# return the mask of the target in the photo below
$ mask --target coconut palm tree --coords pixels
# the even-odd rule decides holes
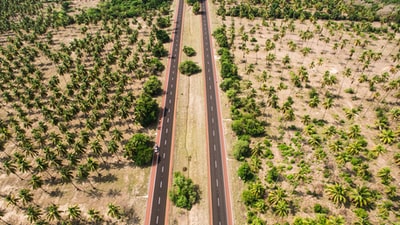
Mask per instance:
[[[289,205],[286,200],[282,200],[278,201],[276,205],[273,208],[273,210],[274,214],[280,217],[284,217],[288,216],[289,212]]]
[[[343,187],[341,184],[337,183],[333,185],[327,185],[325,189],[325,191],[328,195],[328,198],[334,202],[335,204],[340,205],[345,204],[347,201],[347,188]]]
[[[385,129],[384,131],[383,129],[379,135],[380,141],[385,144],[389,144],[389,145],[393,143],[394,143],[395,139],[396,138],[394,133],[393,130],[389,129]]]
[[[285,200],[286,196],[287,198],[286,190],[285,190],[280,187],[278,187],[278,188],[272,191],[268,194],[268,199],[267,197],[268,202],[272,205],[277,205],[279,201]]]
[[[33,190],[35,190],[42,187],[43,183],[43,181],[40,176],[38,176],[34,174],[33,174],[30,181],[29,182],[29,183],[31,186]]]
[[[391,184],[390,183],[393,179],[393,178],[390,173],[391,173],[391,172],[390,168],[386,167],[382,168],[378,171],[378,172],[377,176],[381,178],[381,180],[382,184],[387,185]]]
[[[118,219],[118,220],[121,219],[122,213],[120,207],[113,204],[114,203],[109,203],[108,206],[108,210],[107,215],[111,216],[110,217]]]
[[[349,192],[349,196],[352,203],[357,207],[363,208],[367,208],[370,207],[374,200],[373,197],[372,193],[367,187],[363,186],[359,187],[357,187],[353,189]]]
[[[42,214],[41,209],[38,207],[34,207],[36,206],[29,205],[26,210],[26,212],[27,218],[30,223],[34,223],[38,221],[38,219],[39,221]]]
[[[94,209],[89,209],[87,213],[89,217],[89,221],[91,221],[95,223],[99,223],[99,222],[103,221],[103,219],[100,215],[99,211]]]
[[[62,219],[61,218],[61,214],[60,216],[61,211],[60,211],[58,206],[54,204],[52,204],[47,207],[46,206],[45,212],[46,210],[46,216],[49,221],[58,220]]]
[[[75,221],[80,219],[81,215],[81,211],[79,206],[78,205],[75,205],[68,207],[67,211],[68,213],[68,217],[71,221]]]

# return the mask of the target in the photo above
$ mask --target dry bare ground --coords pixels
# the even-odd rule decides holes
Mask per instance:
[[[318,203],[329,209],[331,215],[340,215],[344,217],[346,225],[357,221],[353,206],[339,207],[332,203],[324,189],[327,184],[338,182],[346,184],[344,176],[351,173],[353,167],[349,162],[341,166],[328,146],[336,138],[324,136],[324,132],[330,125],[347,134],[353,125],[360,125],[360,134],[369,144],[365,147],[370,151],[382,143],[379,139],[380,131],[375,124],[377,120],[375,109],[381,107],[388,110],[399,108],[398,89],[388,90],[389,81],[399,79],[398,61],[393,58],[399,51],[399,33],[395,34],[392,40],[386,34],[358,33],[354,32],[346,21],[337,21],[330,24],[326,21],[318,21],[314,24],[309,21],[294,21],[272,20],[263,25],[260,19],[251,20],[227,17],[224,21],[214,16],[212,20],[212,31],[225,23],[228,35],[233,26],[236,37],[232,46],[236,64],[239,68],[239,73],[242,79],[241,84],[242,98],[255,92],[255,99],[263,115],[259,118],[267,123],[266,130],[267,137],[272,141],[272,152],[275,159],[250,160],[250,164],[256,167],[259,179],[265,184],[266,172],[273,166],[279,168],[281,179],[278,185],[286,190],[293,205],[288,217],[281,218],[273,214],[270,209],[261,216],[268,224],[290,222],[296,217],[315,217],[313,206]],[[377,202],[377,207],[369,211],[369,220],[374,224],[398,221],[398,215],[392,211],[386,221],[379,217],[378,208],[387,198],[384,193],[385,187],[377,176],[379,170],[386,167],[391,169],[392,183],[398,190],[400,179],[400,171],[394,162],[394,154],[399,153],[398,136],[393,144],[384,146],[388,151],[368,161],[368,170],[372,176],[371,180],[367,181],[354,174],[350,175],[356,186],[365,186],[382,194],[382,199]],[[221,99],[224,117],[224,124],[230,169],[230,177],[234,211],[235,224],[245,224],[247,211],[240,194],[247,188],[237,177],[238,162],[232,160],[232,147],[228,143],[234,143],[235,137],[230,130],[231,125],[228,100],[223,93]],[[283,156],[277,145],[284,142],[290,146],[297,130],[301,132],[299,138],[303,138],[300,150],[304,155],[303,159],[309,166],[309,171],[297,187],[290,184],[288,177],[299,175],[300,169],[297,159]],[[316,128],[317,134],[322,136],[322,149],[326,156],[321,159],[307,142],[309,138],[304,132],[306,125],[302,122],[305,115],[309,115],[311,119],[325,120],[325,125]],[[282,112],[267,106],[269,100],[267,96],[269,86],[274,88],[279,99],[277,105],[282,106],[290,96],[293,100],[294,121],[286,121]],[[297,74],[302,65],[309,73],[309,84],[302,83],[302,87],[296,88],[291,80],[291,72]],[[315,88],[320,98],[320,104],[314,108],[309,106],[309,95],[311,88]],[[332,107],[324,108],[323,104],[327,94],[336,95]],[[361,111],[352,119],[347,119],[346,109],[354,109],[361,106]],[[265,45],[267,39],[273,40],[276,35],[281,35],[274,41],[276,48],[266,52]],[[324,84],[323,74],[337,77],[337,83],[330,85]],[[371,90],[367,80],[379,79],[382,75],[387,82],[375,82],[375,91]],[[368,52],[374,55],[367,67],[360,60]],[[398,120],[390,118],[390,129],[398,131]],[[300,37],[306,31],[310,31],[313,35],[308,41]],[[266,58],[269,53],[275,54],[275,58],[269,66]],[[252,146],[265,140],[258,138],[252,138]],[[284,67],[283,60],[286,55],[290,58],[290,63]],[[300,50],[307,47],[312,51],[305,55]],[[216,7],[212,5],[210,14],[215,15]],[[248,34],[248,41],[242,41],[243,34]],[[349,76],[344,76],[347,68],[352,72]],[[347,27],[338,31],[333,26]],[[256,44],[259,44],[259,52],[254,51]],[[282,36],[282,27],[287,28]],[[380,27],[381,25],[377,23],[372,26]],[[351,89],[355,94],[348,93]],[[324,173],[331,173],[325,177]],[[269,191],[267,187],[266,199]]]
[[[173,165],[173,172],[180,171],[186,176],[192,179],[194,183],[198,185],[201,192],[201,198],[199,203],[194,205],[192,209],[189,211],[175,207],[171,207],[170,214],[170,224],[176,224],[199,225],[208,224],[209,218],[208,183],[208,167],[207,158],[205,109],[204,88],[204,73],[200,73],[189,76],[179,74],[177,96],[175,131],[175,143]],[[194,15],[191,7],[185,3],[184,10],[184,19],[182,39],[182,46],[188,46],[194,48],[197,53],[194,57],[187,57],[181,50],[180,61],[191,60],[195,62],[202,67],[203,60],[202,53],[201,25],[200,15]]]
[[[142,224],[144,220],[148,189],[149,179],[149,168],[140,168],[135,166],[121,155],[123,146],[121,142],[118,157],[109,157],[105,153],[98,160],[100,167],[97,172],[90,175],[87,182],[72,181],[81,190],[77,190],[72,184],[62,184],[59,179],[52,180],[51,175],[58,173],[49,169],[49,174],[44,173],[40,176],[45,180],[45,184],[39,189],[31,191],[34,196],[34,204],[39,206],[43,209],[51,204],[57,204],[63,218],[67,218],[67,208],[74,205],[79,206],[82,213],[82,218],[87,218],[87,211],[92,208],[98,210],[106,220],[115,224]],[[27,173],[20,174],[21,179],[14,175],[7,176],[3,171],[0,177],[0,189],[3,196],[10,193],[17,195],[18,190],[25,188],[30,189],[29,181],[31,174]],[[54,43],[50,45],[53,50],[58,50],[63,45],[68,45],[72,40],[85,38],[80,29],[85,25],[74,25],[52,31]],[[126,120],[118,117],[112,122],[118,130],[122,131],[124,144],[135,132],[147,133],[150,137],[155,138],[155,126],[145,129],[133,124],[131,117]],[[0,201],[0,209],[8,208],[2,219],[10,224],[29,224],[23,212],[24,207],[9,207],[2,196]],[[56,67],[46,56],[42,55],[34,64],[44,72],[44,81],[48,81],[57,71]],[[107,206],[110,202],[122,208],[128,217],[124,220],[118,222],[107,215]],[[141,93],[143,84],[146,79],[138,80],[130,73],[126,91],[132,91],[136,97]],[[131,28],[136,29],[140,23],[142,27],[139,33],[139,40],[148,41],[150,27],[140,20],[135,26],[129,20]],[[96,6],[99,1],[86,0],[82,1],[73,1],[72,7],[84,8]],[[37,127],[37,122],[43,119],[39,112],[24,109],[32,113],[27,117],[33,122],[32,127]],[[11,104],[2,103],[2,110],[0,114],[0,119],[6,120],[8,112],[13,112]],[[97,31],[102,32],[101,25],[91,25],[86,32],[94,35]],[[60,78],[60,87],[64,92],[65,84],[72,78],[67,74]],[[11,143],[5,146],[5,154],[12,155],[16,146]],[[71,126],[76,127],[75,134],[79,136],[80,126],[80,118],[71,122]],[[106,133],[100,142],[104,152],[106,151],[106,140],[110,139],[110,133]],[[123,35],[120,40],[123,45],[128,45],[127,36]],[[54,132],[60,135],[58,129],[50,126],[49,133]],[[98,138],[95,132],[89,135],[91,140]],[[83,60],[87,68],[91,68],[90,62]],[[29,162],[33,166],[35,158],[28,158]],[[132,46],[132,52],[137,51],[136,46]],[[6,43],[5,37],[1,37],[2,43]],[[113,45],[109,44],[106,49],[110,50]],[[164,72],[159,80],[164,81]],[[77,57],[74,53],[71,58],[76,59]],[[164,47],[169,50],[169,43]],[[117,66],[113,66],[111,70],[115,70]],[[159,104],[162,98],[157,98]],[[132,108],[128,113],[133,114]],[[78,117],[83,118],[82,112]],[[164,66],[167,59],[163,59]],[[65,158],[62,163],[67,163]],[[45,213],[42,209],[43,217]],[[172,32],[171,28],[168,32]]]

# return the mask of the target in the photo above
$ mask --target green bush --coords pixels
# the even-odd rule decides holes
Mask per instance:
[[[162,89],[161,88],[161,81],[155,76],[150,76],[148,81],[145,82],[143,86],[144,93],[147,94],[151,96],[155,96],[161,93]]]
[[[250,167],[250,166],[245,160],[240,166],[237,172],[239,178],[245,182],[246,182],[250,181],[254,179],[254,174]]]
[[[251,150],[249,146],[250,145],[248,141],[244,140],[238,140],[235,144],[233,148],[233,153],[236,160],[243,161],[243,160],[251,155]]]
[[[143,126],[145,126],[149,125],[154,122],[157,121],[158,115],[158,105],[155,99],[152,98],[152,97],[147,94],[142,94],[136,101],[134,111],[135,120]]]
[[[185,46],[183,47],[183,51],[187,56],[191,57],[196,55],[196,51],[191,47],[187,46]]]
[[[201,72],[201,69],[195,62],[191,61],[183,61],[179,66],[179,71],[183,74],[188,75],[192,75]]]
[[[198,202],[200,198],[200,192],[198,186],[193,184],[193,182],[190,178],[186,178],[184,175],[179,172],[175,172],[174,174],[173,185],[172,189],[169,194],[172,202],[178,207],[183,208],[190,210],[194,204]]]

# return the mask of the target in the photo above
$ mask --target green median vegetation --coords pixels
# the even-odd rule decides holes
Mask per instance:
[[[201,71],[201,69],[195,62],[191,61],[183,61],[179,66],[179,70],[182,74],[187,75],[191,75],[202,72]]]
[[[190,178],[186,178],[183,174],[179,172],[175,172],[174,175],[173,185],[172,189],[169,194],[171,199],[175,206],[189,210],[191,209],[193,205],[199,201],[200,197],[200,191],[198,185],[193,184],[193,182]]]

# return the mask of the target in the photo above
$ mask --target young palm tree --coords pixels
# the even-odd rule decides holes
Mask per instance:
[[[390,168],[386,167],[383,168],[378,171],[378,172],[377,176],[381,178],[381,180],[382,184],[387,185],[391,184],[390,183],[393,179],[393,178],[390,173],[391,173],[391,172]]]
[[[355,187],[357,188],[351,190],[349,194],[350,199],[353,204],[357,207],[364,208],[366,208],[370,207],[374,200],[372,194],[372,193],[367,187],[363,186],[359,187]]]
[[[379,135],[380,141],[385,144],[389,144],[389,145],[393,143],[394,143],[395,139],[395,135],[393,131],[394,130],[389,129],[385,129],[384,131],[383,129]]]
[[[337,183],[333,185],[327,185],[325,189],[325,191],[328,195],[329,199],[333,201],[335,204],[340,205],[345,204],[347,201],[347,188],[343,187],[341,184]]]
[[[38,176],[34,174],[33,174],[30,181],[29,182],[29,183],[31,186],[33,190],[35,190],[42,187],[43,183],[43,181],[40,176]]]
[[[31,191],[27,189],[21,189],[18,194],[19,198],[22,202],[22,203],[24,206],[28,203],[32,202],[33,200],[33,194],[29,192]]]
[[[79,206],[76,205],[68,207],[67,211],[68,213],[68,218],[72,221],[78,220],[81,216],[81,211]]]
[[[275,190],[271,191],[268,195],[268,202],[272,205],[277,205],[279,201],[285,200],[286,196],[287,198],[286,190],[285,190],[280,187],[279,187]]]
[[[276,205],[273,208],[273,210],[274,214],[280,217],[284,217],[288,216],[289,212],[289,205],[286,200],[282,200],[278,201]]]
[[[29,205],[26,210],[26,212],[27,218],[30,223],[34,223],[38,221],[39,220],[42,213],[40,208],[30,205]]]
[[[100,215],[99,211],[94,209],[89,209],[87,213],[89,217],[89,221],[94,221],[92,222],[98,223],[102,221],[103,221],[103,219]]]
[[[60,211],[57,205],[53,204],[49,205],[51,206],[46,207],[46,216],[49,221],[58,220],[62,219],[61,218]]]
[[[108,211],[107,213],[110,217],[118,219],[118,220],[121,219],[122,213],[120,207],[113,204],[114,203],[109,203],[108,206]]]

